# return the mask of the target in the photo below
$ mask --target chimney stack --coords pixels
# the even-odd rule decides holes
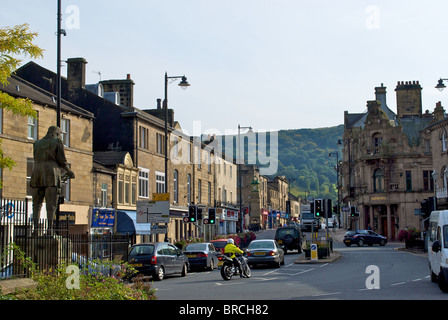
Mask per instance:
[[[69,100],[74,101],[78,98],[78,90],[85,88],[86,72],[86,67],[87,61],[83,58],[71,58],[66,61],[67,65],[67,76],[68,96]]]
[[[404,81],[399,81],[395,90],[396,91],[397,107],[397,118],[403,118],[422,117],[422,99],[421,94],[422,88],[419,83],[419,81],[410,81],[402,82]]]

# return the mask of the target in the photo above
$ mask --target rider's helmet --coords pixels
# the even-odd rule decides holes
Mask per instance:
[[[227,240],[227,244],[234,244],[234,240],[231,238],[230,238]]]

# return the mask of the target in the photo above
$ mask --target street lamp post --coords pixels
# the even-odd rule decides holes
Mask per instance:
[[[248,132],[252,132],[252,127],[248,126],[249,127],[245,127],[238,125],[238,162],[237,160],[239,175],[239,192],[240,204],[241,228],[241,232],[243,232],[244,222],[244,217],[242,209],[242,187],[243,187],[242,183],[241,156],[241,144],[240,135],[241,129],[248,129]],[[244,162],[244,155],[243,157],[243,164]]]
[[[177,79],[182,79],[179,85],[182,89],[186,89],[191,85],[187,82],[187,78],[184,76],[168,76],[166,72],[165,75],[165,82],[164,99],[165,117],[164,121],[165,137],[165,146],[164,150],[165,156],[165,176],[164,193],[168,192],[168,182],[167,184],[168,178],[168,124],[167,126],[168,120],[168,100],[167,95],[168,83],[169,79],[174,79],[171,81],[175,81]]]
[[[337,165],[336,164],[337,178],[337,208],[336,213],[338,217],[339,221],[340,220],[339,203],[340,200],[339,195],[340,197],[339,190],[339,165],[338,152],[333,152],[329,154],[330,159],[332,155],[336,155],[336,159]],[[340,224],[339,225],[340,227]]]
[[[164,153],[165,153],[164,157],[165,163],[165,171],[164,192],[167,193],[168,191],[168,102],[167,95],[168,83],[169,79],[173,79],[172,82],[180,78],[182,79],[179,85],[182,89],[186,89],[191,85],[187,82],[187,78],[184,76],[168,76],[166,71],[165,76],[164,100],[165,114],[164,125],[165,137],[164,141],[165,141]],[[167,228],[167,232],[165,236],[165,241],[168,242],[168,226]]]

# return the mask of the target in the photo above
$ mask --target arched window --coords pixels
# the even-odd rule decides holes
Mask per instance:
[[[379,168],[375,170],[373,177],[373,186],[374,192],[384,192],[384,177],[383,170]]]

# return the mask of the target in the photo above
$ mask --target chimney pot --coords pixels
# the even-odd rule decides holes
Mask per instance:
[[[131,79],[131,75],[129,74],[127,74],[127,80],[130,80]]]

